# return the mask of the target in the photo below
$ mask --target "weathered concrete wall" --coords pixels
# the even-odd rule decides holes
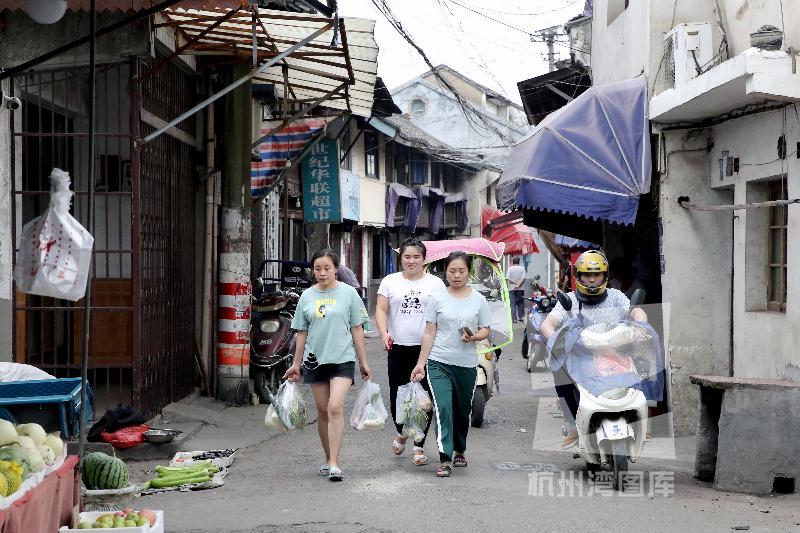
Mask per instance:
[[[800,286],[793,282],[800,273],[800,245],[797,238],[797,230],[800,226],[800,209],[793,205],[788,207],[789,216],[787,245],[788,285],[786,312],[767,311],[767,268],[769,233],[769,209],[740,210],[735,213],[734,224],[734,372],[737,377],[778,378],[782,376],[787,363],[800,361],[796,348],[800,341],[800,329],[795,326],[800,319]],[[784,160],[778,159],[776,148],[778,139],[784,132],[784,110],[778,110],[729,121],[713,128],[714,149],[709,158],[715,182],[718,178],[718,161],[724,151],[740,159],[740,172],[727,180],[732,180],[735,185],[735,203],[766,201],[769,180],[779,179],[785,175],[788,183],[788,198],[800,197],[800,186],[797,181],[800,170],[796,154]],[[792,109],[787,108],[785,133],[790,152],[794,150],[800,137],[800,125]]]
[[[750,33],[757,31],[760,26],[769,24],[781,28],[785,23],[784,34],[784,49],[793,46],[797,48],[800,44],[800,4],[796,2],[778,2],[771,0],[720,0],[720,6],[727,34],[731,55],[736,55],[750,47]]]
[[[439,72],[464,98],[480,109],[485,109],[486,103],[483,91],[471,84],[467,82],[462,78],[447,70],[443,70]],[[439,81],[434,74],[429,74],[423,77],[424,80],[438,87],[441,85]]]
[[[493,131],[481,124],[468,123],[456,101],[436,90],[422,83],[417,83],[408,86],[392,94],[394,101],[404,113],[411,113],[411,102],[417,98],[426,103],[424,115],[410,115],[410,119],[420,128],[454,148],[463,149],[467,152],[483,155],[487,163],[504,166],[510,152],[509,148],[475,148],[504,146],[508,144]],[[527,130],[486,113],[486,119],[505,136],[512,139],[520,139]]]
[[[665,2],[656,0],[633,2],[615,18],[609,22],[608,18],[609,0],[597,0],[594,4],[594,11],[592,27],[592,51],[603,51],[592,55],[592,66],[593,84],[600,85],[632,78],[644,73],[647,77],[653,96],[664,90],[663,38],[677,24],[692,22],[715,22],[713,2],[709,0],[698,2]],[[715,29],[713,39],[714,51],[718,49],[721,39],[721,32]]]
[[[10,12],[4,10],[0,27],[0,66],[9,67],[17,65],[41,55],[89,33],[89,14],[85,11],[67,13],[62,20],[54,24],[45,26],[38,24],[21,11]],[[100,37],[97,44],[98,63],[112,61],[131,56],[148,55],[150,51],[150,37],[149,24],[146,20],[124,27]],[[88,63],[88,44],[61,54],[46,64],[50,65],[71,65]],[[102,28],[123,19],[127,16],[121,11],[108,11],[97,14],[97,27]]]
[[[649,22],[649,1],[634,2],[609,23],[609,0],[596,0],[594,4],[592,30],[592,76],[594,85],[602,85],[634,77],[643,71],[648,71],[650,47],[647,31],[641,31]]]
[[[732,192],[728,190],[712,190],[708,188],[709,160],[705,149],[710,132],[706,129],[687,132],[670,132],[665,134],[666,169],[662,167],[660,205],[666,271],[661,275],[664,306],[664,341],[672,375],[672,407],[676,434],[690,434],[695,431],[697,422],[698,389],[689,382],[688,376],[694,374],[728,375],[731,338],[730,328],[732,236],[731,212],[693,212],[680,207],[677,202],[679,196],[690,196],[693,202],[700,204],[724,204],[732,202]]]

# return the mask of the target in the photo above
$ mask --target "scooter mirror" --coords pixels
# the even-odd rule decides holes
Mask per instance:
[[[562,306],[567,312],[571,311],[572,306],[572,302],[570,298],[562,291],[558,291],[557,296],[558,301],[560,302]]]
[[[631,297],[630,302],[631,307],[640,305],[644,302],[646,295],[646,290],[639,288],[634,291]]]

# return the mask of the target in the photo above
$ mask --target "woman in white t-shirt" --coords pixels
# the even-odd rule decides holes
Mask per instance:
[[[441,279],[424,271],[424,262],[426,254],[425,244],[413,237],[401,242],[400,251],[402,271],[386,276],[382,281],[378,290],[376,309],[376,323],[382,339],[384,348],[388,353],[388,372],[390,391],[390,404],[392,418],[396,417],[397,388],[408,383],[410,375],[418,360],[425,325],[424,312],[433,294],[447,289]],[[402,436],[403,425],[394,422],[398,433],[392,443],[392,449],[395,455],[400,455],[404,452],[407,438]],[[413,448],[413,462],[419,466],[427,464],[427,458],[424,454],[424,439]],[[430,418],[424,434],[427,435],[430,424]],[[423,387],[428,390],[427,382],[422,381]]]

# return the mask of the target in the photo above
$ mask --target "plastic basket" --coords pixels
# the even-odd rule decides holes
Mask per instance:
[[[81,494],[85,511],[108,511],[106,512],[118,511],[131,506],[133,499],[141,495],[142,487],[138,484],[133,484],[121,489],[95,490],[86,489],[81,483]]]
[[[70,438],[77,435],[79,426],[79,418],[81,399],[81,378],[62,378],[56,379],[19,381],[0,383],[0,417],[15,423],[23,423],[36,422],[43,426],[48,432],[60,430],[63,438]],[[87,421],[92,421],[92,396],[91,389],[87,384],[87,396],[86,417]]]

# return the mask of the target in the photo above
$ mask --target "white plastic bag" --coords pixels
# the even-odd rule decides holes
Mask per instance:
[[[266,412],[264,421],[266,426],[275,429],[280,432],[286,432],[287,430],[283,423],[278,415],[274,405],[270,404]]]
[[[430,405],[430,398],[427,393],[418,382],[411,382],[398,388],[396,406],[396,422],[403,425],[403,436],[409,437],[413,439],[415,443],[422,441],[425,435],[424,430],[428,423],[429,417],[424,407],[426,407],[425,398]]]
[[[433,409],[433,404],[429,394],[421,385],[419,382],[412,382],[412,390],[415,396],[418,405],[421,410],[429,414]]]
[[[360,389],[350,418],[351,426],[357,430],[379,430],[383,429],[388,415],[380,393],[379,385],[370,380],[366,380]]]
[[[273,399],[273,404],[278,416],[286,429],[301,429],[305,427],[307,423],[307,414],[306,403],[298,386],[293,382],[285,381],[280,387]]]
[[[50,204],[45,213],[29,222],[23,227],[14,270],[14,278],[19,290],[26,293],[77,301],[85,295],[94,238],[69,212],[72,193],[69,188],[70,184],[69,174],[55,167],[51,174]]]

